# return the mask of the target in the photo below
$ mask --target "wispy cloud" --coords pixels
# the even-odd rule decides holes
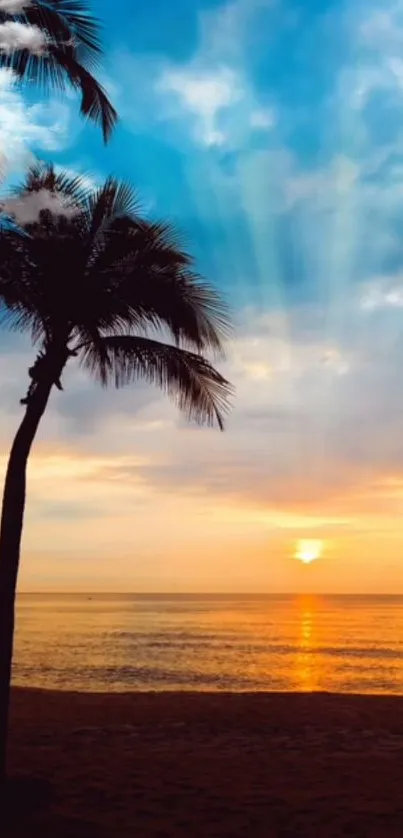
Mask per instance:
[[[56,216],[60,216],[71,217],[77,213],[77,208],[69,198],[61,193],[55,192],[46,189],[42,189],[19,198],[15,197],[9,198],[1,202],[1,207],[7,215],[14,219],[19,224],[24,225],[38,221],[41,211],[46,210]]]
[[[258,13],[268,15],[273,4],[268,0],[234,0],[212,11],[199,13],[199,44],[191,59],[185,63],[174,63],[165,56],[134,58],[127,54],[117,58],[131,75],[141,73],[147,88],[137,92],[129,105],[122,101],[124,117],[138,127],[142,115],[146,123],[153,119],[157,125],[163,124],[176,134],[205,148],[238,149],[246,146],[251,136],[269,133],[277,123],[276,105],[271,96],[262,97],[256,90],[247,68],[247,47]]]
[[[184,109],[195,116],[197,122],[195,136],[206,146],[222,145],[226,142],[227,136],[223,130],[218,128],[217,120],[221,112],[232,107],[238,103],[242,97],[243,91],[236,74],[227,67],[220,67],[215,72],[207,71],[168,69],[164,72],[156,87],[162,94],[169,93],[176,95]]]
[[[17,50],[26,50],[34,55],[39,56],[43,55],[46,50],[47,39],[45,34],[38,26],[10,20],[0,24],[0,52],[10,54]]]
[[[159,494],[189,491],[196,497],[218,496],[225,502],[284,512],[303,507],[308,516],[320,508],[328,515],[332,505],[337,514],[347,516],[350,494],[359,491],[372,473],[371,481],[403,473],[403,455],[400,442],[400,416],[403,409],[403,392],[397,385],[400,373],[400,357],[390,351],[400,343],[400,321],[391,309],[377,312],[363,308],[359,293],[345,305],[346,334],[336,342],[328,334],[325,318],[319,318],[316,308],[297,307],[289,322],[291,342],[283,340],[285,313],[242,312],[235,342],[231,344],[224,372],[237,384],[237,401],[224,435],[188,426],[173,406],[154,389],[142,384],[113,394],[106,394],[81,371],[71,366],[64,380],[65,392],[53,395],[45,435],[51,450],[56,450],[61,437],[71,449],[70,464],[72,476],[89,465],[79,461],[84,454],[100,464],[96,476],[101,482],[110,480],[112,467],[124,490],[132,480]],[[24,356],[10,352],[7,367],[13,389],[4,389],[2,399],[18,408],[19,391],[16,382],[23,380]],[[0,431],[3,442],[16,417],[3,415]],[[388,333],[388,340],[379,340],[379,335]]]
[[[395,517],[403,501],[401,330],[403,295],[400,221],[403,197],[403,64],[403,1],[337,4],[324,14],[303,3],[294,42],[284,27],[271,25],[277,4],[256,0],[236,0],[198,13],[195,43],[180,60],[172,51],[115,56],[115,86],[121,75],[132,80],[118,103],[124,127],[137,132],[124,149],[123,169],[142,176],[157,211],[173,215],[198,257],[198,265],[213,281],[226,287],[239,319],[224,371],[237,387],[236,404],[224,435],[190,426],[158,392],[144,385],[106,394],[71,366],[64,379],[65,393],[54,393],[43,434],[49,446],[39,442],[33,460],[27,549],[39,551],[43,544],[43,519],[47,520],[46,549],[52,554],[75,526],[72,548],[96,555],[107,549],[111,556],[138,553],[158,575],[167,564],[186,574],[169,554],[186,553],[198,538],[227,560],[230,575],[234,550],[244,553],[261,536],[266,573],[268,545],[279,545],[284,538],[322,536],[336,539],[362,538],[365,530],[378,538],[371,557],[384,539],[399,538]],[[0,442],[10,438],[25,387],[18,384],[29,361],[11,351],[2,372],[2,403],[9,406],[0,419]],[[24,137],[23,149],[49,142],[41,111],[29,115],[40,135]],[[323,37],[326,24],[331,32],[332,50]],[[55,483],[62,485],[57,504],[52,496]],[[184,514],[178,523],[175,516],[179,504]],[[213,557],[207,567],[214,576]]]
[[[31,0],[0,0],[0,11],[11,15],[21,13],[31,5]]]
[[[72,366],[64,381],[65,392],[53,394],[42,435],[33,453],[29,473],[29,496],[25,550],[61,560],[58,572],[72,579],[71,554],[77,554],[91,577],[91,562],[107,556],[123,585],[146,565],[152,588],[160,584],[167,567],[176,568],[170,583],[182,580],[185,590],[199,572],[202,552],[210,556],[202,569],[213,586],[222,569],[225,555],[231,580],[245,565],[245,549],[253,587],[261,578],[257,550],[271,551],[271,573],[280,572],[295,539],[318,537],[343,546],[342,561],[348,540],[366,537],[365,552],[368,561],[388,538],[389,547],[396,537],[396,517],[403,499],[403,463],[400,422],[403,405],[398,352],[400,325],[392,310],[363,312],[359,295],[346,301],[347,331],[337,344],[331,340],[315,308],[296,308],[291,319],[292,344],[283,340],[283,312],[242,312],[235,342],[231,346],[225,371],[237,384],[237,401],[225,434],[189,426],[155,389],[140,386],[106,394]],[[1,414],[0,427],[2,464],[5,469],[8,441],[18,419],[22,372],[29,363],[22,353],[9,352],[1,372],[3,405],[14,404],[13,415]],[[27,561],[27,578],[34,584],[40,563]],[[194,559],[189,566],[189,548]]]
[[[361,306],[363,310],[370,311],[376,311],[377,309],[398,308],[403,308],[403,278],[400,276],[387,276],[383,277],[375,278],[363,288],[361,299]]]
[[[366,108],[374,94],[381,93],[386,104],[403,96],[403,66],[401,56],[403,41],[403,0],[387,0],[381,3],[376,0],[372,3],[358,3],[348,8],[346,13],[349,30],[352,34],[354,49],[354,59],[344,72],[346,82],[345,93],[352,107],[362,110]]]
[[[213,66],[197,61],[187,67],[165,68],[156,84],[156,92],[171,96],[171,105],[165,105],[165,119],[171,119],[179,124],[184,120],[194,124],[191,134],[200,145],[210,147],[238,148],[244,146],[251,134],[270,131],[276,125],[277,117],[273,106],[261,106],[238,70],[226,65]],[[172,102],[172,97],[176,98],[177,106]]]
[[[55,100],[33,104],[28,104],[24,97],[18,82],[11,70],[4,68],[0,70],[0,153],[4,166],[10,171],[23,168],[29,161],[33,150],[41,150],[56,151],[66,143],[68,136],[70,109],[65,103]]]
[[[161,77],[156,86],[157,91],[175,96],[179,107],[171,112],[171,117],[178,121],[189,118],[195,121],[193,136],[203,145],[238,147],[244,145],[250,135],[257,131],[270,131],[276,123],[277,117],[274,104],[262,103],[247,72],[246,59],[244,48],[247,44],[248,29],[256,14],[271,9],[272,3],[267,0],[259,0],[247,3],[243,0],[233,0],[213,11],[200,16],[200,39],[197,51],[189,63],[172,67],[168,66],[162,70]]]

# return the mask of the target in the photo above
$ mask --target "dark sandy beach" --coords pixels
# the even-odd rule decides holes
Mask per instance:
[[[403,699],[391,697],[275,694],[169,694],[86,695],[19,690],[13,691],[10,766],[14,775],[22,772],[52,781],[51,800],[25,817],[20,816],[0,833],[5,836],[44,836],[84,838],[187,836],[273,838],[327,838],[346,836],[402,838],[403,832]]]

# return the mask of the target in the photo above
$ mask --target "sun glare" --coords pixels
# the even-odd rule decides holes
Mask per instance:
[[[297,542],[294,558],[306,564],[308,564],[320,558],[323,551],[323,542],[320,540],[301,540]]]

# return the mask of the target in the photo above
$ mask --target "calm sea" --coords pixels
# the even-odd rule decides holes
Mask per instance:
[[[18,604],[14,678],[15,684],[85,691],[169,690],[284,691],[323,691],[403,694],[403,597],[286,596],[158,595],[21,595]]]

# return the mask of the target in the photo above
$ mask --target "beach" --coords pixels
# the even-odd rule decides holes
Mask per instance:
[[[402,838],[403,830],[403,804],[401,791],[403,771],[403,699],[395,697],[313,694],[134,693],[128,694],[89,694],[13,689],[9,770],[15,776],[23,774],[50,781],[50,797],[25,816],[20,812],[2,833],[6,837],[54,835],[60,838],[106,838],[111,836],[153,838],[166,836],[280,838],[330,838],[342,836]]]

